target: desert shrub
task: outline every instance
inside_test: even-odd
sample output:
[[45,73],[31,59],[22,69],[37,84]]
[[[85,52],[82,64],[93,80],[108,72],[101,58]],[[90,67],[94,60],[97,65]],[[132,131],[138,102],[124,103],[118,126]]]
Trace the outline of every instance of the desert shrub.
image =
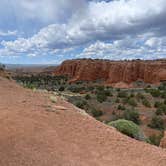
[[84,108],[87,104],[88,103],[84,100],[79,100],[81,101],[77,101],[75,105],[80,108],[83,109],[84,109]]
[[125,110],[123,115],[124,119],[132,121],[137,124],[140,124],[140,120],[138,111],[137,110],[127,109],[129,110]]
[[62,85],[59,89],[59,91],[64,91],[65,89],[64,85],[63,87]]
[[123,104],[127,104],[129,99],[128,97],[124,98],[123,97],[122,102]]
[[125,106],[121,105],[118,105],[118,108],[116,109],[121,110],[125,110],[126,109]]
[[132,98],[136,96],[134,95],[136,94],[132,93],[130,94],[130,98]]
[[101,103],[105,101],[106,101],[107,97],[105,94],[106,93],[101,92],[97,92],[96,97],[97,97],[97,101]]
[[71,85],[66,89],[74,93],[78,93],[86,89],[84,88],[86,87],[79,85],[73,85],[75,84]]
[[119,88],[117,88],[116,91],[119,92],[122,90]]
[[166,90],[166,83],[164,81],[163,84],[162,82],[158,88],[160,90]]
[[154,107],[158,108],[164,103],[157,101],[156,101],[154,105]]
[[142,100],[142,104],[147,107],[151,107],[151,105],[149,101],[145,98],[145,99]]
[[161,98],[166,99],[166,90],[163,92],[161,92]]
[[145,97],[142,93],[138,92],[136,95],[137,100],[141,100],[146,98]]
[[149,136],[149,138],[148,139],[150,144],[158,146],[160,145],[160,142],[163,136],[163,134],[159,134],[161,135],[155,135]]
[[127,101],[128,104],[134,107],[138,106],[137,105],[137,103],[133,98],[129,98]]
[[162,130],[164,129],[164,123],[163,119],[159,116],[154,116],[151,121],[149,125],[148,123],[148,126],[155,129]]
[[152,96],[155,97],[159,97],[161,95],[160,90],[156,89],[150,89],[149,91]]
[[165,98],[164,103],[166,106],[166,100]]
[[86,94],[85,97],[86,100],[90,100],[91,98],[92,97],[88,94]]
[[87,91],[92,91],[96,88],[93,86],[88,86],[87,89]]
[[36,88],[34,84],[28,83],[29,84],[24,84],[24,87],[29,89],[33,89]]
[[162,109],[161,108],[157,108],[155,114],[158,115],[162,115],[163,113]]
[[115,127],[117,130],[126,135],[132,138],[134,138],[138,140],[144,141],[145,139],[145,137],[143,133],[137,124],[134,123],[134,122],[122,119],[118,119],[120,120],[113,121],[108,123],[108,125]]
[[110,90],[104,90],[105,95],[108,96],[113,96],[113,95]]
[[127,92],[123,91],[119,91],[117,96],[121,98],[124,98],[128,97],[128,96]]
[[104,89],[104,86],[98,86],[96,87],[97,91],[104,91],[105,87]]
[[100,110],[93,108],[92,107],[91,112],[93,117],[98,117],[103,115],[103,112]]
[[159,115],[166,114],[166,105],[164,105],[163,103],[159,106],[158,107],[156,111],[156,114]]
[[118,98],[116,98],[115,103],[120,103],[120,99]]

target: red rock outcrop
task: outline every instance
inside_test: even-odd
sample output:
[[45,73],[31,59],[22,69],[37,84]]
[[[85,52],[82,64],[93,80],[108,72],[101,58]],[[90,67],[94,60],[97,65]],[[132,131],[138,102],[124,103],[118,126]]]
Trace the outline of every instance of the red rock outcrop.
[[55,69],[54,74],[59,75],[67,75],[71,78],[70,82],[80,81],[82,80],[91,81],[100,79],[105,81],[105,83],[110,84],[112,84],[122,82],[129,84],[138,80],[141,80],[147,83],[158,83],[162,81],[166,81],[166,60],[144,61],[140,60],[126,61],[117,61],[101,60],[83,59],[79,59],[77,60],[69,60],[65,61],[59,66]]

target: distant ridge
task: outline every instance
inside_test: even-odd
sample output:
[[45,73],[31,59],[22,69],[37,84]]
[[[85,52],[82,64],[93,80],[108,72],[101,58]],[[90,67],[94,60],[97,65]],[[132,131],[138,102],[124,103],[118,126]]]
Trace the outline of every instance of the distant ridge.
[[86,81],[92,81],[100,79],[104,80],[105,83],[110,85],[122,82],[129,84],[138,80],[141,80],[147,83],[157,84],[162,81],[166,81],[166,59],[152,60],[135,60],[113,61],[109,60],[93,59],[78,59],[74,60],[70,60],[64,61],[61,65],[57,67],[53,73],[56,75],[67,75],[71,78],[69,82],[74,82],[83,80]]

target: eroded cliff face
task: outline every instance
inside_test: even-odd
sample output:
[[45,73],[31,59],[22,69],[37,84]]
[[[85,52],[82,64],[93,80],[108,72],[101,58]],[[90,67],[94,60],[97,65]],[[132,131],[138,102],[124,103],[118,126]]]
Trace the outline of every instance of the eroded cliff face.
[[101,60],[84,59],[80,60],[70,60],[63,62],[60,66],[55,69],[54,74],[57,75],[67,75],[71,78],[70,82],[80,81],[82,80],[87,81],[102,80],[107,84],[112,84],[122,82],[129,84],[138,80],[141,80],[147,83],[154,83],[154,84],[158,83],[162,81],[166,81],[166,60],[148,61],[134,60],[136,61],[117,61]]

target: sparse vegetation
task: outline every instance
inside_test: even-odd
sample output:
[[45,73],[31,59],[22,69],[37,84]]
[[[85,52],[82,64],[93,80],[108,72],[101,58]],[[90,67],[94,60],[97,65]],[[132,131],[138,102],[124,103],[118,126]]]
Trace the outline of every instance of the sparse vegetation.
[[133,109],[134,110],[131,109],[127,109],[129,110],[125,110],[123,114],[124,119],[132,121],[137,124],[140,124],[139,112],[138,111]]
[[150,94],[154,97],[158,97],[162,94],[161,93],[159,89],[150,89],[148,90]]
[[158,146],[160,145],[160,142],[163,136],[162,132],[161,134],[157,135],[155,135],[149,136],[148,140],[150,141],[147,141],[151,144]]
[[[101,83],[97,81],[91,83],[84,81],[79,81],[75,83],[69,84],[67,76],[55,76],[41,75],[43,76],[37,75],[29,75],[27,76],[16,76],[15,79],[21,84],[25,87],[32,89],[41,89],[51,91],[55,91],[55,93],[60,94],[69,100],[68,101],[80,108],[83,109],[98,120],[103,121],[123,119],[131,121],[138,125],[142,124],[155,130],[163,130],[165,127],[164,120],[166,113],[166,84],[162,83],[159,87],[149,86],[145,86],[145,89],[129,89],[123,89],[115,88],[107,86],[101,86]],[[159,137],[157,135],[149,137],[148,141],[153,144],[158,145]],[[141,122],[140,117],[140,106],[141,108],[141,115],[147,116],[148,120]],[[57,100],[53,97],[50,97],[51,102],[56,103]],[[105,116],[101,115],[105,114]]]
[[92,108],[91,111],[93,117],[98,117],[103,115],[103,112],[100,110],[98,110],[94,108]]
[[119,91],[117,96],[121,98],[124,98],[128,97],[128,96],[127,92],[123,91]]
[[130,98],[129,98],[127,102],[128,104],[134,107],[138,106],[137,105],[136,101],[134,100],[136,99]]
[[142,93],[138,92],[136,95],[137,100],[139,101],[145,98],[145,97]]
[[63,87],[62,85],[59,89],[59,91],[64,91],[65,89],[64,85]]
[[145,98],[142,100],[142,104],[147,107],[151,107],[151,105],[149,101]]
[[101,103],[105,101],[106,101],[107,97],[105,93],[102,91],[98,91],[96,95],[97,101]]
[[87,104],[88,103],[84,100],[81,100],[77,102],[76,103],[75,105],[80,108],[83,109],[84,109]]
[[166,127],[164,127],[164,122],[162,118],[159,116],[154,116],[151,121],[149,125],[148,126],[155,129],[162,130]]
[[121,110],[125,110],[126,109],[124,105],[118,105],[118,108],[116,109]]
[[91,98],[92,97],[88,94],[86,94],[85,97],[86,100],[90,100]]

